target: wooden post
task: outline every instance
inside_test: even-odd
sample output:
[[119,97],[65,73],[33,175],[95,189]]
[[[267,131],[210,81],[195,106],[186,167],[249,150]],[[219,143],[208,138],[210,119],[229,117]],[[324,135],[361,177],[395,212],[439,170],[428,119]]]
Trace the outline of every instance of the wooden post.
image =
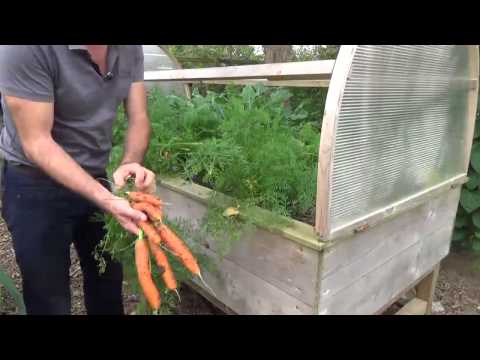
[[427,302],[418,298],[414,298],[411,300],[403,307],[395,314],[397,315],[421,315],[426,314],[427,310]]
[[416,298],[426,301],[427,305],[425,314],[430,315],[432,312],[432,306],[434,294],[440,268],[440,265],[438,264],[429,275],[422,280],[416,287]]

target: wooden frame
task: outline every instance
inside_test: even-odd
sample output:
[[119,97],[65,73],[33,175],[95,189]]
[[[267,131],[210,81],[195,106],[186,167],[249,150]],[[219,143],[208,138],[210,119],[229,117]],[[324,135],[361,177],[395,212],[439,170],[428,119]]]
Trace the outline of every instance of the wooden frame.
[[480,73],[479,65],[479,46],[477,45],[475,46],[469,46],[469,62],[470,68],[468,69],[470,78],[474,81],[471,87],[470,92],[468,98],[468,117],[466,137],[465,148],[465,163],[464,168],[466,173],[468,173],[471,151],[473,140],[477,108],[479,88],[479,71]]
[[146,71],[144,77],[145,81],[181,81],[185,82],[217,80],[256,79],[281,80],[329,80],[336,60],[321,60],[319,61],[312,61],[285,63],[235,66],[206,68],[196,69],[172,70],[158,71]]
[[415,296],[406,304],[402,308],[397,311],[395,315],[430,315],[432,312],[432,308],[434,293],[436,286],[440,269],[440,264],[437,264],[432,271],[423,278],[414,286],[415,292]]
[[334,143],[337,119],[341,102],[343,92],[348,76],[353,58],[356,50],[356,46],[342,46],[339,52],[333,73],[326,101],[322,126],[318,162],[317,193],[315,229],[322,239],[326,239],[330,231],[329,215],[330,203],[330,180],[333,163]]
[[[468,112],[465,147],[465,172],[365,216],[335,230],[333,237],[329,215],[332,168],[338,112],[358,46],[341,46],[337,60],[279,64],[250,65],[215,68],[149,72],[145,74],[146,81],[176,81],[188,83],[225,84],[244,85],[262,83],[268,86],[322,86],[329,85],[323,120],[319,153],[316,209],[317,213],[315,227],[295,221],[294,226],[259,232],[245,241],[226,263],[224,279],[220,281],[212,279],[223,292],[223,300],[235,293],[227,307],[236,312],[299,313],[329,314],[350,313],[377,313],[411,287],[416,287],[416,296],[398,314],[430,313],[433,294],[438,273],[438,264],[448,253],[462,184],[466,181],[477,103],[479,63],[477,46],[470,46]],[[160,195],[178,205],[179,209],[171,209],[173,217],[183,216],[197,220],[204,214],[208,189],[176,179],[163,179],[159,186]],[[205,253],[214,257],[215,252],[206,243]],[[275,299],[277,304],[270,304],[268,299]],[[299,263],[306,267],[298,271]],[[465,86],[463,77],[459,86]],[[278,302],[283,302],[277,310]],[[201,284],[192,284],[197,288]]]
[[251,79],[249,80],[210,80],[190,82],[193,83],[219,85],[254,85],[261,84],[265,86],[278,87],[309,87],[316,88],[323,87],[328,88],[331,80],[291,80],[283,81],[263,79]]
[[400,214],[406,212],[427,201],[451,189],[459,187],[468,182],[468,177],[464,173],[431,188],[426,189],[422,192],[416,194],[405,198],[395,203],[391,204],[387,207],[368,214],[363,217],[336,230],[334,234],[336,240],[353,235],[353,234],[365,231],[369,228],[372,227]]

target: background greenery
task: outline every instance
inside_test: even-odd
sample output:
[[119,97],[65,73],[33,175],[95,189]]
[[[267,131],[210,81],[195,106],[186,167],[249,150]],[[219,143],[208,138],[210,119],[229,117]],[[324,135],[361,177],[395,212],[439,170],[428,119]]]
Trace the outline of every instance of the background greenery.
[[455,224],[455,229],[452,240],[454,249],[458,249],[471,251],[480,254],[480,112],[478,108],[477,111],[475,129],[471,155],[469,171],[468,175],[470,179],[463,187],[459,207]]

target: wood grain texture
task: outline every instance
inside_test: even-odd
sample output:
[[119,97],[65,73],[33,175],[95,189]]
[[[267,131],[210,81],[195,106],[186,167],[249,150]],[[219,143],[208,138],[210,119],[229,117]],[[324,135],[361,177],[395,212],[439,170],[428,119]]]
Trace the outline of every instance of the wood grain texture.
[[146,71],[144,77],[146,81],[193,81],[216,80],[245,79],[255,79],[282,80],[326,80],[330,79],[335,61],[333,60],[319,60],[317,61],[310,61],[283,63],[249,65],[218,67],[191,69],[156,71]]
[[[313,314],[313,308],[305,303],[290,295],[244,268],[227,259],[223,259],[219,264],[219,274],[214,274],[204,271],[204,277],[206,282],[213,290],[217,299],[238,314],[245,315],[302,315]],[[216,259],[217,255],[213,252],[204,248],[203,251],[212,259]],[[197,281],[195,281],[198,286],[203,286]]]
[[400,309],[395,315],[422,315],[426,313],[427,309],[427,302],[423,300],[416,298],[414,298],[411,300]]
[[390,204],[386,207],[367,214],[353,222],[344,224],[343,226],[332,229],[327,239],[329,241],[340,241],[342,238],[349,237],[356,233],[362,232],[366,230],[391,219],[396,218],[401,214],[407,212],[412,211],[420,205],[427,203],[431,199],[436,198],[453,188],[460,187],[468,181],[466,174],[461,174],[450,179],[412,195]]
[[431,273],[416,286],[416,297],[422,300],[426,303],[426,307],[425,312],[427,314],[431,314],[434,294],[435,289],[437,282],[438,276],[440,269],[440,265],[436,265]]
[[[279,235],[261,229],[252,234],[247,234],[238,240],[225,258],[231,266],[236,266],[263,280],[267,284],[276,288],[312,307],[315,305],[316,291],[315,292],[319,257],[319,252],[287,239]],[[158,185],[158,192],[163,200],[174,205],[165,209],[166,215],[172,219],[181,218],[190,220],[193,227],[198,227],[200,221],[205,214],[207,209],[205,204],[191,199],[175,191]],[[217,245],[208,237],[202,240],[201,246],[209,250],[213,254],[218,253]],[[266,292],[263,296],[270,296]],[[228,299],[220,299],[224,302]],[[258,296],[262,296],[261,292]]]
[[448,254],[460,190],[455,189],[423,206],[415,212],[406,213],[391,221],[385,223],[347,240],[333,244],[331,248],[326,250],[323,260],[323,277],[321,281],[321,289],[319,313],[324,314],[371,314],[376,312],[400,293],[428,272]]
[[214,80],[196,81],[191,83],[213,84],[224,85],[256,85],[261,84],[265,86],[278,87],[312,87],[316,88],[321,87],[329,87],[330,80],[302,80],[272,81],[265,79],[251,79],[247,80]]
[[[386,250],[395,253],[408,246],[419,239],[411,236],[407,240],[404,235],[416,230],[428,233],[429,229],[434,229],[452,220],[455,216],[460,193],[459,189],[448,191],[434,198],[410,212],[405,213],[384,223],[374,227],[363,233],[359,233],[353,236],[338,241],[334,243],[326,249],[324,253],[322,279],[331,276],[333,272],[344,271],[349,267],[359,263],[361,264],[365,262],[364,260],[369,254]],[[384,242],[391,242],[388,246]],[[427,263],[431,261],[425,260]]]
[[469,47],[469,75],[471,79],[475,79],[478,80],[474,82],[469,92],[467,106],[467,125],[465,143],[465,165],[464,163],[465,172],[468,172],[469,166],[474,133],[475,124],[476,118],[479,87],[479,81],[478,83],[479,75],[479,45],[473,45]]
[[334,148],[336,125],[337,119],[340,109],[342,96],[348,76],[356,47],[354,46],[341,46],[333,71],[326,100],[321,132],[321,138],[319,150],[317,185],[316,212],[315,229],[322,238],[326,238],[329,234],[330,230],[329,225],[330,182]]

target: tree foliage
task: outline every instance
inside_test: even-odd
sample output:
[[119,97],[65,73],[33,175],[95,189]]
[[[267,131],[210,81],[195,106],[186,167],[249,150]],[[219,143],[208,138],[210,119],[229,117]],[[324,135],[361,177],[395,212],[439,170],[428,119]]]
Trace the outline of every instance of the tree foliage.
[[259,63],[263,62],[263,56],[255,54],[255,48],[249,45],[169,45],[168,49],[171,54],[174,55],[184,68],[195,68],[221,66]]

